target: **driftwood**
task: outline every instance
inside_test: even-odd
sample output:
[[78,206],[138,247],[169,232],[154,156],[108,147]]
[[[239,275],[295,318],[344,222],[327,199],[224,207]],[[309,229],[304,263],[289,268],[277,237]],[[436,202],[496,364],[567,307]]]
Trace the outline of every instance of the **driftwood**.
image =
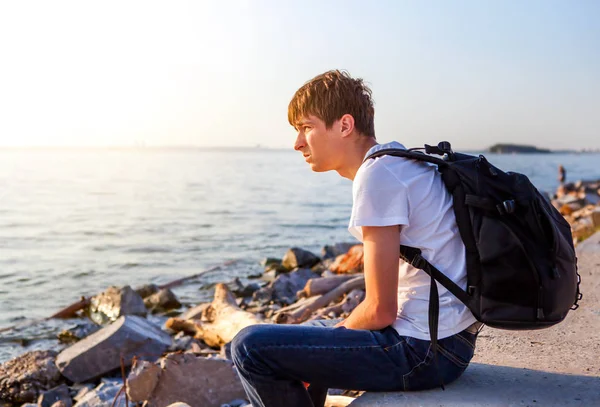
[[315,300],[310,302],[303,306],[298,308],[292,312],[283,312],[278,314],[276,318],[276,323],[296,324],[306,321],[314,312],[321,308],[326,306],[332,302],[337,301],[340,297],[354,289],[359,288],[364,288],[365,281],[363,274],[344,283],[327,293],[321,296],[315,297]]
[[183,320],[179,318],[171,318],[166,322],[166,327],[178,331],[184,331],[188,333],[193,334],[196,339],[201,339],[207,344],[212,347],[219,347],[231,341],[239,331],[248,326],[253,325],[266,323],[261,319],[253,314],[240,309],[237,304],[234,296],[230,291],[225,284],[220,283],[215,286],[215,294],[213,302],[204,310],[200,319],[187,320]]
[[343,300],[336,304],[319,310],[308,320],[320,319],[327,316],[331,313],[338,315],[344,313],[348,313],[352,312],[364,298],[365,292],[361,289],[355,289],[350,291]]
[[302,298],[309,297],[326,293],[330,291],[341,284],[352,279],[356,277],[356,275],[350,274],[346,274],[344,275],[339,275],[328,277],[315,278],[308,280],[304,288],[297,293],[298,298]]

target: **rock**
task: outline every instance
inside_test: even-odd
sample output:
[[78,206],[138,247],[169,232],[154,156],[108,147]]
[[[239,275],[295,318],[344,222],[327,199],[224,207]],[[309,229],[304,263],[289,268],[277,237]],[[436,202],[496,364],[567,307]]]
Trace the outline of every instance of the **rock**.
[[596,193],[589,193],[589,192],[585,194],[585,200],[587,204],[596,205],[600,204],[600,196]]
[[589,217],[585,217],[580,219],[572,225],[572,235],[574,239],[582,240],[588,237],[593,234],[595,230],[593,226],[593,220]]
[[60,401],[57,401],[49,407],[72,407],[72,401],[70,400],[67,402],[63,400],[58,400]]
[[288,270],[292,270],[296,268],[300,268],[304,267],[309,268],[317,264],[320,260],[317,256],[310,252],[299,248],[291,248],[286,252],[282,261],[282,265]]
[[309,269],[298,269],[297,271],[279,275],[272,284],[273,292],[273,297],[275,300],[288,305],[297,301],[297,292],[303,289],[309,279],[318,277],[320,276]]
[[[261,280],[266,281],[264,282],[270,283],[275,280],[276,276],[282,273],[277,270],[273,269],[272,270],[266,271],[265,272],[261,277]],[[285,270],[286,273],[287,271],[287,269],[283,269]]]
[[[125,395],[123,392],[115,403],[115,398],[119,392],[123,384],[115,381],[104,381],[94,389],[86,393],[73,407],[105,407],[120,406],[124,404]],[[132,402],[129,406],[133,407]]]
[[144,299],[159,291],[160,289],[157,285],[153,284],[146,284],[142,286],[135,289],[136,293],[138,294]]
[[122,288],[112,286],[102,293],[92,298],[90,304],[89,313],[90,319],[101,325],[111,321],[115,321],[118,318],[125,315],[134,315],[145,316],[147,311],[142,297],[133,290],[129,285]]
[[249,297],[253,295],[253,293],[261,288],[261,285],[255,282],[251,283],[247,285],[243,285],[239,278],[235,278],[235,279],[229,286],[229,287],[233,294],[237,297]]
[[59,371],[55,365],[56,352],[52,351],[32,351],[19,356],[0,365],[0,400],[17,403],[34,402],[41,393],[54,387],[60,384],[62,378]]
[[336,260],[333,258],[328,258],[318,263],[310,269],[313,271],[319,274],[321,274],[329,269],[334,262]]
[[61,352],[56,359],[56,364],[63,375],[73,382],[82,382],[92,379],[119,367],[121,355],[126,366],[131,365],[133,356],[143,360],[156,360],[171,344],[171,337],[144,318],[129,315],[121,317],[112,324],[89,336]]
[[[209,349],[208,346],[196,339],[182,331],[177,333],[172,340],[172,345],[168,349],[169,352],[185,351],[198,349],[200,350]],[[193,347],[194,343],[198,346]]]
[[143,301],[145,307],[149,309],[151,312],[156,313],[180,308],[181,304],[173,292],[169,289],[162,289],[157,292],[147,297]]
[[188,405],[188,404],[180,402],[177,402],[172,404],[166,407],[192,407]]
[[60,342],[66,344],[71,344],[76,342],[88,336],[101,329],[101,327],[89,321],[85,320],[86,321],[77,324],[70,328],[64,330],[60,332],[57,336]]
[[347,253],[352,247],[356,245],[356,243],[344,242],[346,243],[337,243],[333,245],[325,245],[322,249],[321,254],[322,260],[330,259],[334,259],[338,256]]
[[338,256],[335,261],[329,269],[334,272],[339,274],[346,273],[353,273],[362,271],[363,267],[363,255],[364,257],[363,245],[359,244],[352,247],[346,254]]
[[133,401],[143,401],[150,398],[159,380],[162,371],[160,367],[154,363],[146,361],[137,361],[133,367],[127,379],[127,393],[129,398]]
[[252,300],[264,305],[269,302],[273,299],[274,290],[272,286],[268,286],[260,289],[253,293]]
[[43,392],[38,398],[37,403],[39,407],[53,407],[55,403],[60,402],[66,407],[72,407],[72,401],[70,395],[68,386],[65,383],[59,386],[47,391]]
[[70,389],[70,393],[72,397],[72,399],[76,402],[82,399],[84,395],[93,390],[95,386],[92,384],[84,384],[78,383],[80,384],[74,384]]
[[264,259],[259,263],[265,268],[266,268],[272,265],[280,265],[282,261],[281,259],[275,258],[270,258],[268,257]]
[[[178,402],[186,403],[192,407],[218,407],[230,400],[244,397],[245,393],[231,361],[219,358],[206,358],[198,357],[192,354],[169,354],[159,361],[161,371],[158,380],[149,397],[143,400],[131,397],[131,401],[147,401],[147,407],[161,407]],[[153,375],[148,374],[147,378],[132,382],[128,381],[128,394],[137,394],[139,387],[145,386],[144,393],[148,393],[147,388],[152,387]],[[144,385],[143,381],[150,381]]]

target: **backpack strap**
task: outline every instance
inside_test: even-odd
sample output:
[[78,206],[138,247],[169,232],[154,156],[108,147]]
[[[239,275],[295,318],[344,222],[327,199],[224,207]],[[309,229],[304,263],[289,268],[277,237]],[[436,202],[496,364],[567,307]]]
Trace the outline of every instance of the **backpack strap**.
[[424,258],[421,254],[421,250],[410,246],[400,245],[400,257],[414,267],[424,271],[431,277],[437,281],[468,307],[472,300],[468,294],[455,283]]
[[418,152],[401,149],[391,148],[385,148],[387,149],[382,149],[375,152],[366,157],[363,161],[363,163],[370,159],[375,158],[382,156],[387,155],[412,159],[419,161],[429,162],[443,167],[448,166],[448,163],[442,159],[425,154],[421,152]]
[[444,384],[439,371],[438,362],[438,335],[439,313],[439,295],[437,287],[436,280],[439,282],[462,302],[468,306],[471,300],[467,293],[441,272],[421,255],[421,250],[413,247],[400,245],[400,257],[414,267],[424,271],[431,277],[429,299],[428,321],[430,336],[430,340],[433,351],[434,362],[441,388],[444,390]]

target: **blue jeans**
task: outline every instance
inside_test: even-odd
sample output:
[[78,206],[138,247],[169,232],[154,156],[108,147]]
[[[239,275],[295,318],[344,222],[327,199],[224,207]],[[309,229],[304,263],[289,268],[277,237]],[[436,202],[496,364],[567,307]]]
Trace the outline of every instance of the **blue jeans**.
[[[231,349],[233,362],[236,366],[244,388],[253,407],[323,407],[328,388],[376,391],[403,391],[428,389],[440,386],[439,377],[446,385],[459,377],[468,365],[474,353],[476,334],[465,331],[438,341],[438,371],[435,365],[429,341],[401,336],[391,327],[376,331],[328,327],[323,325],[338,321],[317,321],[310,325],[256,325],[245,328],[234,338]],[[311,383],[307,390],[302,382]]]

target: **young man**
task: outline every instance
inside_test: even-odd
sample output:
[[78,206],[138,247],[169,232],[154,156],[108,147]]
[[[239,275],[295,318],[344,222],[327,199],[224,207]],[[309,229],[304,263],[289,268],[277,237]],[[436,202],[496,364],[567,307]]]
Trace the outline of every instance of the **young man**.
[[[363,162],[368,155],[382,148],[402,147],[400,143],[377,144],[374,130],[374,110],[370,90],[362,81],[336,70],[315,77],[296,92],[288,108],[289,122],[298,132],[294,148],[302,154],[313,171],[321,172],[333,170],[353,181],[353,207],[348,231],[364,243],[365,300],[345,319],[330,327],[327,320],[313,325],[263,325],[247,327],[238,334],[232,344],[233,359],[253,407],[323,406],[328,388],[380,391],[420,390],[439,386],[440,378],[447,384],[459,377],[473,356],[476,336],[476,321],[469,309],[439,284],[438,363],[434,363],[428,327],[430,276],[398,258],[400,244],[419,248],[426,259],[462,287],[466,286],[465,248],[459,235],[452,207],[452,200],[434,166],[398,157],[384,156]],[[308,390],[302,382],[310,383]]]

